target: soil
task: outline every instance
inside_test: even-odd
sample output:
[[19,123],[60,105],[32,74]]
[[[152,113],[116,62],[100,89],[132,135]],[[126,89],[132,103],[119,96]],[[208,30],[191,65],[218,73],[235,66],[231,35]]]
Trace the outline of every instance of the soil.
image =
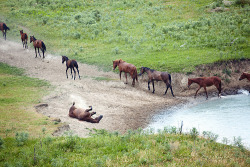
[[[220,63],[197,67],[196,71],[189,75],[178,73],[171,74],[173,90],[175,97],[172,97],[170,90],[164,96],[165,86],[162,82],[155,83],[155,93],[148,91],[147,84],[147,75],[139,76],[139,82],[136,82],[135,87],[131,86],[132,81],[128,76],[128,84],[124,84],[125,78],[123,74],[120,81],[119,74],[112,71],[108,72],[103,72],[94,66],[80,63],[78,62],[81,79],[79,79],[77,75],[76,80],[71,79],[70,70],[68,70],[69,80],[65,75],[66,65],[62,63],[61,56],[57,55],[52,55],[46,52],[44,60],[39,57],[35,59],[35,52],[33,46],[29,45],[29,49],[24,49],[21,43],[0,39],[0,62],[6,63],[12,66],[25,69],[26,76],[42,79],[48,81],[56,88],[43,98],[40,104],[34,106],[34,110],[49,117],[55,118],[63,122],[65,125],[57,130],[53,135],[61,135],[64,130],[71,130],[80,137],[87,137],[89,134],[89,129],[104,129],[110,131],[117,131],[123,133],[130,129],[145,128],[149,122],[153,114],[156,114],[160,109],[170,107],[177,104],[184,103],[193,98],[193,96],[198,86],[194,84],[191,89],[187,89],[187,78],[193,77],[219,75],[223,80],[223,90],[224,95],[229,94],[233,94],[237,92],[236,90],[242,88],[250,90],[250,82],[246,80],[238,81],[240,74],[245,71],[249,73],[249,60]],[[97,124],[93,124],[68,117],[68,111],[74,101],[77,108],[87,108],[91,105],[96,113],[93,117],[103,115],[103,119]],[[213,87],[208,87],[209,96],[217,96],[217,90]],[[201,88],[199,96],[205,100],[204,92]],[[225,69],[231,70],[230,74],[226,73]],[[112,68],[112,62],[110,62],[110,68]]]

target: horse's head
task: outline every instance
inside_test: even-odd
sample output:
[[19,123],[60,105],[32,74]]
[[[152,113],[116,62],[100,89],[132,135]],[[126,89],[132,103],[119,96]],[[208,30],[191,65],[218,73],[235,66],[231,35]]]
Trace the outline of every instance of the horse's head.
[[192,80],[188,78],[188,89],[193,82]]
[[243,72],[239,79],[240,80],[245,79],[246,78],[246,74],[247,73]]
[[145,67],[141,67],[140,70],[140,74],[137,75],[141,76],[145,71]]
[[20,34],[23,34],[23,30],[20,30]]
[[67,56],[62,56],[62,65],[65,61],[66,63],[68,59],[69,60]]
[[30,36],[30,43],[34,41],[34,36]]

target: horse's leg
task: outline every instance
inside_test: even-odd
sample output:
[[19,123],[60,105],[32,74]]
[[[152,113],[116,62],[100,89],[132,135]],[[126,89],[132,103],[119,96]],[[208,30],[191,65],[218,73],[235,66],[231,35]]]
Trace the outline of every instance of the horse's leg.
[[103,117],[101,114],[100,116],[94,119],[90,117],[87,117],[82,120],[93,123],[99,123],[99,122]]
[[220,84],[217,84],[215,85],[218,91],[218,97],[220,97],[221,91],[221,89]]
[[148,80],[148,90],[150,90],[150,82],[152,81]]
[[88,106],[91,108],[89,109],[84,110],[87,112],[88,112],[92,110],[92,106]]
[[76,76],[76,72],[73,66],[74,76],[74,81]]
[[69,69],[71,69],[71,74],[73,80],[72,68]]
[[43,54],[43,60],[45,58],[44,55],[44,49],[41,49]]
[[122,71],[120,71],[120,81],[121,79],[121,75]]
[[208,99],[208,94],[207,93],[206,86],[202,87],[204,88],[206,95],[206,99]]
[[78,73],[79,79],[80,79],[79,71],[78,68],[76,68]]
[[166,87],[165,96],[169,88],[169,84],[166,83]]
[[5,41],[6,39],[6,31],[5,29],[4,33]]
[[154,84],[154,80],[152,80],[153,92],[152,93],[156,92],[155,91]]
[[126,83],[125,84],[129,83],[127,81],[127,74],[128,73],[124,72],[125,73]]
[[196,92],[194,97],[196,98],[198,92],[201,88],[201,86],[199,86],[198,90]]
[[36,47],[35,48],[36,57],[34,58],[37,58],[37,54]]
[[174,97],[173,90],[172,91],[172,86],[171,85],[169,86],[173,97]]
[[39,56],[41,57],[39,50],[39,48],[37,48],[38,50]]
[[66,76],[68,80],[68,74],[67,73],[68,67],[66,67]]

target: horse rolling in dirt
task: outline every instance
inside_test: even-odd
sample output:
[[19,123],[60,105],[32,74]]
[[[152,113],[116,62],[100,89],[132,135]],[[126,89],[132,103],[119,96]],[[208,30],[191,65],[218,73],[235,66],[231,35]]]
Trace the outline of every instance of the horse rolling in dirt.
[[6,23],[0,22],[0,30],[2,31],[3,35],[3,36],[5,39],[6,41],[6,34],[7,30],[10,30],[10,28],[6,26],[8,25],[4,24]]
[[139,76],[141,76],[145,71],[148,75],[148,90],[150,90],[150,82],[152,82],[153,90],[152,94],[153,93],[155,92],[154,83],[154,81],[162,81],[166,84],[166,88],[165,95],[170,87],[170,89],[172,94],[173,98],[174,96],[171,84],[171,76],[170,74],[166,72],[162,72],[151,69],[147,67],[141,67]]
[[219,77],[214,76],[210,77],[205,77],[193,78],[189,78],[188,81],[188,89],[192,83],[196,83],[200,86],[199,87],[195,94],[195,99],[196,97],[198,92],[201,88],[202,87],[203,87],[206,93],[206,99],[208,99],[208,96],[206,88],[207,87],[214,85],[218,90],[219,91],[218,93],[218,97],[220,97],[221,93],[221,79]]
[[36,49],[38,49],[39,56],[41,57],[39,50],[39,48],[40,48],[43,54],[43,58],[45,58],[44,55],[45,50],[46,52],[46,47],[43,41],[41,40],[37,40],[34,36],[30,36],[30,43],[33,42],[33,45],[35,49],[36,56],[37,58],[37,53]]
[[247,78],[249,82],[250,80],[250,74],[245,72],[243,72],[239,79],[240,80]]
[[85,109],[77,108],[73,105],[75,105],[75,102],[72,103],[74,104],[70,107],[69,111],[69,115],[70,117],[79,119],[81,121],[85,121],[93,123],[99,123],[99,122],[103,117],[103,115],[99,115],[101,116],[94,118],[96,119],[91,118],[92,115],[96,114],[96,112],[89,113],[91,112],[88,112],[92,110],[92,106],[88,106],[91,108],[89,109]]
[[126,79],[126,83],[124,84],[127,84],[127,74],[128,72],[133,80],[132,82],[132,86],[136,85],[135,84],[135,79],[138,83],[137,72],[137,70],[135,66],[132,64],[130,64],[126,62],[121,59],[119,60],[117,60],[113,61],[113,70],[115,70],[117,66],[118,66],[120,73],[120,81],[121,79],[121,73],[124,72],[125,74]]
[[27,40],[28,42],[28,37],[27,33],[23,33],[23,30],[20,30],[21,40],[22,40],[23,48],[27,48],[28,50]]
[[62,57],[62,65],[65,61],[66,63],[66,75],[68,79],[68,76],[67,71],[69,67],[71,70],[72,79],[73,79],[72,70],[73,68],[74,74],[74,79],[75,81],[76,74],[75,67],[78,73],[79,78],[80,80],[79,70],[78,69],[78,65],[76,61],[77,60],[71,60],[67,58],[69,57],[63,56]]

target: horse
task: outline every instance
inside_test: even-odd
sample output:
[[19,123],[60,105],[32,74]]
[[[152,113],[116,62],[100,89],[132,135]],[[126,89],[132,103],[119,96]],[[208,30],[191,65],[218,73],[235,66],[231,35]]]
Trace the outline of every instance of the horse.
[[192,78],[188,78],[188,89],[192,83],[197,83],[199,86],[198,90],[196,92],[194,97],[196,98],[196,96],[198,92],[201,88],[202,87],[203,87],[206,93],[206,98],[207,96],[206,100],[207,98],[208,100],[208,96],[206,88],[207,87],[214,85],[217,88],[219,92],[218,93],[218,97],[220,97],[221,93],[221,80],[220,78],[216,76],[211,76],[213,77],[206,77]]
[[245,72],[243,72],[239,79],[240,80],[247,78],[249,82],[250,80],[250,74]]
[[3,36],[5,39],[6,41],[6,34],[7,30],[10,30],[10,28],[6,26],[8,25],[4,24],[6,23],[0,22],[0,30],[2,31],[3,35]]
[[124,72],[125,74],[126,79],[126,83],[124,84],[127,84],[127,74],[128,72],[133,80],[132,83],[132,86],[136,85],[135,84],[135,79],[138,83],[137,72],[137,70],[135,66],[136,65],[130,64],[126,62],[121,59],[119,60],[117,60],[113,61],[113,70],[115,70],[117,66],[118,66],[120,73],[120,81],[121,79],[121,73]]
[[80,80],[79,70],[78,69],[78,65],[76,61],[77,60],[71,60],[67,58],[69,57],[63,56],[62,57],[62,65],[65,61],[66,63],[66,75],[68,79],[68,76],[67,71],[69,67],[71,70],[72,79],[73,79],[72,70],[73,68],[74,74],[74,79],[75,81],[76,74],[75,67],[78,73],[79,78]]
[[141,76],[145,71],[148,75],[148,90],[150,90],[150,82],[152,82],[153,90],[152,94],[153,93],[155,92],[154,83],[154,81],[162,81],[166,84],[166,88],[165,95],[170,87],[170,89],[172,94],[173,98],[174,96],[171,84],[171,76],[170,74],[166,72],[162,72],[151,69],[147,67],[142,67],[140,68],[140,72],[139,76]]
[[39,50],[39,47],[41,49],[43,54],[43,58],[45,58],[44,55],[45,50],[46,52],[46,47],[43,41],[41,40],[37,40],[34,36],[30,36],[30,43],[33,42],[33,45],[35,49],[36,57],[37,57],[36,47],[38,50],[39,56],[41,57]]
[[95,114],[97,113],[95,112],[91,112],[93,113],[88,112],[92,110],[92,106],[88,106],[91,108],[87,109],[77,108],[73,105],[75,105],[75,102],[72,103],[74,104],[70,107],[69,112],[69,117],[76,118],[81,121],[85,121],[93,123],[99,123],[99,122],[103,117],[103,115],[99,115],[101,116],[94,118],[96,119],[94,119],[90,117],[94,115]]
[[22,41],[23,47],[28,49],[27,40],[28,42],[28,37],[27,33],[23,33],[23,30],[20,30],[21,39]]

